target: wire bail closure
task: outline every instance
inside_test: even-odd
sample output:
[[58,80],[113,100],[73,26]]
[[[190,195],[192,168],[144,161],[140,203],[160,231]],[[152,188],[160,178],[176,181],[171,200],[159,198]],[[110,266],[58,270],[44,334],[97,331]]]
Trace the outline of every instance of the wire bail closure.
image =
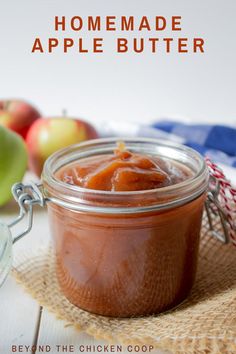
[[33,220],[33,206],[37,204],[44,208],[45,204],[45,200],[41,191],[40,188],[43,185],[31,182],[27,184],[19,183],[14,184],[12,188],[12,193],[14,197],[20,208],[20,211],[18,217],[10,223],[8,225],[9,228],[13,227],[21,221],[24,217],[28,216],[28,224],[25,230],[16,235],[12,237],[12,242],[14,243],[20,239],[28,233],[29,233],[32,228]]
[[[37,204],[44,208],[47,201],[55,202],[61,205],[63,202],[48,198],[44,198],[43,194],[41,190],[42,184],[38,184],[31,182],[27,184],[19,183],[13,184],[12,191],[13,195],[20,208],[19,216],[8,225],[10,228],[14,226],[20,222],[24,217],[28,216],[28,224],[25,230],[13,237],[13,244],[31,231],[33,222],[33,206]],[[218,181],[215,177],[211,175],[210,178],[209,189],[205,203],[205,208],[208,219],[210,229],[213,237],[217,238],[220,241],[225,244],[229,243],[230,241],[228,218],[226,212],[222,207],[219,200],[220,190],[220,185]],[[213,217],[216,217],[218,214],[222,227],[223,233],[220,232],[214,229]],[[65,202],[65,207],[67,206]]]

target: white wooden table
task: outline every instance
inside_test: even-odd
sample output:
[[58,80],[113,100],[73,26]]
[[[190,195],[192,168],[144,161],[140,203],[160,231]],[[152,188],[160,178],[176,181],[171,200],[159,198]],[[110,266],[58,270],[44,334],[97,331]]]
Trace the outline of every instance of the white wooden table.
[[[69,345],[74,345],[75,349],[78,345],[107,344],[104,342],[98,341],[84,333],[76,331],[73,327],[65,327],[65,323],[61,320],[56,319],[56,317],[43,308],[17,284],[10,275],[0,290],[0,354],[5,354],[12,353],[12,345],[51,345],[51,353],[56,353],[56,345],[61,345],[61,353],[69,353]],[[14,245],[14,252],[19,252],[23,249],[49,242],[50,237],[49,232],[46,211],[38,208],[34,213],[34,219],[33,228],[29,235],[28,235]],[[14,201],[0,209],[0,219],[7,222],[15,218],[18,212],[18,208]],[[229,178],[236,182],[236,170],[229,168],[225,168],[225,172]],[[24,348],[23,353],[32,353],[32,350]],[[163,352],[153,350],[152,354],[163,353]],[[33,179],[28,174],[27,179]],[[67,346],[63,352],[62,346]],[[23,224],[18,227],[22,230]],[[17,353],[22,352],[18,350]]]

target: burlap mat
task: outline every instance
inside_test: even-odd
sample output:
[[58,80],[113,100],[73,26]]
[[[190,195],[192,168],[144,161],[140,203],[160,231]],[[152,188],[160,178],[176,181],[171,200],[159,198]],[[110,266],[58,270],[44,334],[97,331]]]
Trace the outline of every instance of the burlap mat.
[[[85,331],[94,337],[107,340],[114,343],[131,344],[144,344],[153,345],[157,348],[166,349],[176,353],[216,353],[225,354],[236,353],[236,249],[231,245],[224,245],[210,236],[206,216],[203,221],[198,271],[196,283],[189,298],[176,309],[160,315],[143,318],[119,319],[108,318],[88,313],[75,307],[61,294],[56,277],[54,265],[55,260],[52,249],[39,249],[24,255],[22,253],[16,258],[13,270],[14,276],[18,279],[40,304],[46,307],[60,318],[74,325],[77,329]],[[215,219],[215,229],[220,227]]]

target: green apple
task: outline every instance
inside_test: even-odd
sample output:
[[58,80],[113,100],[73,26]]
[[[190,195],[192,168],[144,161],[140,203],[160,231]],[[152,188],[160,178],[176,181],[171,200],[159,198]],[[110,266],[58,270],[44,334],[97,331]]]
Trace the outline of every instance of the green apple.
[[0,206],[1,206],[8,202],[12,198],[11,188],[14,183],[21,181],[25,173],[27,166],[27,151],[26,146],[22,137],[18,134],[0,125]]

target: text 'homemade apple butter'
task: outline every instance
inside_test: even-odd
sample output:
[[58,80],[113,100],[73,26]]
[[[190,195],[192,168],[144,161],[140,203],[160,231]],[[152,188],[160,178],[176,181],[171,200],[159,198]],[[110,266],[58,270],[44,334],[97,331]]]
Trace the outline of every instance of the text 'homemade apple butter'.
[[[51,204],[49,206],[50,223],[55,242],[58,278],[63,292],[72,303],[83,309],[102,315],[121,317],[126,317],[153,314],[166,310],[180,303],[189,293],[195,278],[200,229],[204,199],[204,193],[179,205],[165,207],[165,202],[176,200],[179,196],[168,196],[168,188],[194,177],[193,171],[180,162],[157,156],[128,151],[121,143],[113,153],[101,154],[79,159],[59,168],[55,174],[56,179],[70,185],[81,187],[85,194],[93,191],[90,202],[103,207],[103,212],[74,210]],[[166,189],[166,197],[161,197],[163,207],[158,209],[142,210],[150,202],[151,207],[158,202],[158,192]],[[111,212],[106,211],[106,207],[114,209],[119,206],[123,208],[136,207],[136,210]]]

